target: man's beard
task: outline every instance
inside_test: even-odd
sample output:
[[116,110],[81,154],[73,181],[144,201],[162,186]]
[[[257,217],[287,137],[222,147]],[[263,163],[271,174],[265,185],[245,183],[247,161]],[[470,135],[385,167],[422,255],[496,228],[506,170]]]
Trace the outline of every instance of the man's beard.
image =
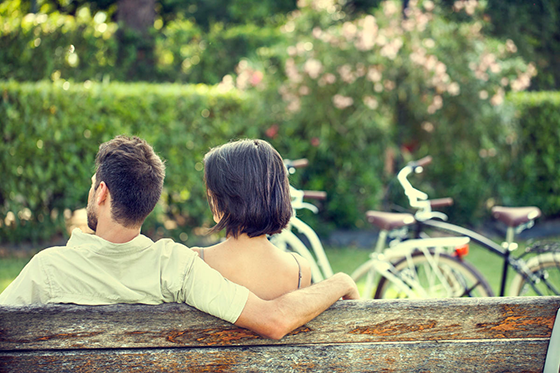
[[98,221],[97,217],[92,206],[88,205],[86,211],[87,209],[87,224],[90,229],[95,232],[97,227]]

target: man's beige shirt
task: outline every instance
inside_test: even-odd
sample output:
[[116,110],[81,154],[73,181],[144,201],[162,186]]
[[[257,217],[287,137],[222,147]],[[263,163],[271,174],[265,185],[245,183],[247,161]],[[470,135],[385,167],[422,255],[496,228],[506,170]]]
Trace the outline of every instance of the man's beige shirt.
[[93,305],[125,303],[159,304],[165,302],[186,303],[200,310],[233,323],[237,320],[247,301],[249,292],[246,288],[230,282],[201,260],[196,253],[188,248],[169,239],[164,239],[154,242],[144,235],[140,235],[129,242],[121,244],[112,243],[94,235],[86,234],[75,228],[66,246],[54,247],[44,250],[35,255],[18,276],[0,296],[0,305],[24,305],[38,303],[69,303]]

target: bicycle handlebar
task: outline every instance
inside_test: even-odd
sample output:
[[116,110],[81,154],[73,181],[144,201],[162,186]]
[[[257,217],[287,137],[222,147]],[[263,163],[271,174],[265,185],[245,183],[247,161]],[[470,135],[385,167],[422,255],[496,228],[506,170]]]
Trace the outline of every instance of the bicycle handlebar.
[[432,207],[433,208],[444,207],[453,205],[454,202],[452,198],[448,197],[447,198],[443,198],[431,200],[429,200],[431,208]]
[[309,163],[308,159],[304,158],[300,159],[294,160],[285,159],[284,162],[286,166],[288,169],[292,168],[294,169],[307,167]]
[[[327,197],[327,193],[323,191],[307,191],[299,190],[290,185],[290,194],[292,198],[292,207],[295,209],[300,209],[305,208],[310,210],[316,213],[318,211],[317,207],[311,204],[307,203],[302,200],[305,198],[310,199],[321,200],[325,200]],[[284,159],[284,163],[286,166],[290,174],[293,174],[297,168],[302,168],[307,167],[309,163],[308,159],[303,158],[295,160]]]
[[325,200],[327,197],[327,193],[323,191],[303,191],[303,198],[319,200]]
[[410,162],[409,165],[414,168],[419,167],[424,167],[428,165],[432,162],[433,158],[429,155],[418,160]]
[[417,209],[415,216],[416,220],[423,221],[433,218],[438,218],[443,220],[447,220],[447,216],[440,212],[435,212],[431,209],[441,207],[453,205],[453,200],[450,198],[444,198],[432,200],[428,200],[428,195],[412,186],[407,177],[412,173],[420,173],[423,171],[423,167],[426,166],[432,162],[433,158],[429,155],[418,160],[410,162],[403,168],[399,172],[397,177],[399,182],[403,188],[406,196],[408,197],[410,206]]

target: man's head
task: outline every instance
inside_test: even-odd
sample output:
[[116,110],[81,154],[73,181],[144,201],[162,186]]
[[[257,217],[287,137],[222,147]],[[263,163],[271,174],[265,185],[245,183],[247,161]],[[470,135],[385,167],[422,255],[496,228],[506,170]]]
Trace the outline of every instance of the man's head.
[[205,181],[207,189],[209,205],[217,222],[214,232],[226,228],[226,234],[235,237],[244,233],[251,237],[278,233],[286,227],[292,215],[292,211],[287,170],[279,153],[268,143],[262,140],[241,140],[228,143],[212,149],[204,158],[205,170]]
[[92,186],[88,199],[87,215],[89,227],[95,231],[97,227],[98,219],[94,198],[101,182],[105,185],[109,192],[111,199],[111,219],[124,227],[131,228],[140,227],[145,219],[153,209],[159,200],[163,186],[165,174],[165,167],[163,162],[155,153],[152,147],[145,140],[135,137],[118,136],[113,139],[100,145],[96,160],[96,172],[92,179]]

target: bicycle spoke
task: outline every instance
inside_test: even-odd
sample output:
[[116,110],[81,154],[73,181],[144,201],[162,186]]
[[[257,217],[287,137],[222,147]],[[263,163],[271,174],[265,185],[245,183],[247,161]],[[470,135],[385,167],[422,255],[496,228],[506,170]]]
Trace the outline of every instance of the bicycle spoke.
[[465,288],[464,290],[465,290],[461,296],[462,297],[466,296],[464,295],[469,295],[467,296],[472,297],[472,291],[481,284],[480,280],[473,285],[473,286],[469,288]]
[[[488,284],[473,267],[445,253],[435,253],[431,251],[425,255],[420,250],[407,258],[403,258],[395,264],[392,275],[409,286],[413,293],[419,296],[431,298],[440,297],[485,296],[492,296],[493,294]],[[377,298],[401,298],[410,296],[403,289],[396,285],[393,279],[383,276],[380,281],[375,296]],[[415,289],[420,289],[420,292]]]

